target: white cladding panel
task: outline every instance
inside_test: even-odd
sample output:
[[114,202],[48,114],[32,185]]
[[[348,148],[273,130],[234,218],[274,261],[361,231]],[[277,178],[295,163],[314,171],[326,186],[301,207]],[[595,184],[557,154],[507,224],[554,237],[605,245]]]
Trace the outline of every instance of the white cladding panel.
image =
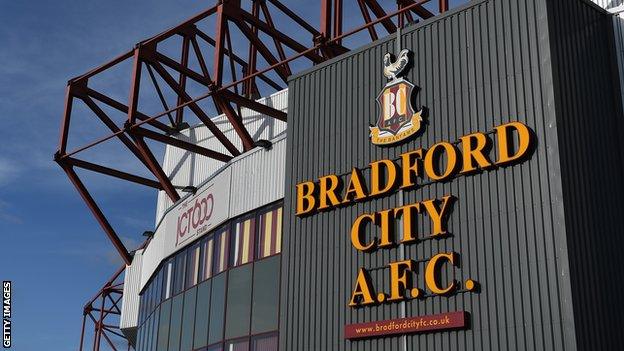
[[126,266],[124,278],[124,289],[120,320],[120,329],[129,337],[135,336],[135,331],[128,329],[136,328],[138,324],[139,304],[139,295],[141,278],[142,258],[142,250],[137,250],[134,255],[132,263],[130,266]]
[[597,4],[603,8],[608,9],[616,7],[621,5],[624,4],[624,0],[590,0],[593,2]]
[[273,149],[269,151],[261,149],[248,156],[238,161],[232,165],[232,184],[230,217],[235,217],[267,204],[274,202],[284,197],[285,177],[286,136],[274,141]]
[[[175,186],[197,186],[204,182],[225,165],[223,163],[176,147],[166,146],[163,169]],[[271,140],[285,133],[287,124],[283,122],[242,107],[241,112],[243,121],[253,140],[265,139]],[[178,137],[183,140],[226,154],[230,154],[203,124],[183,131]],[[238,149],[242,149],[242,142],[224,114],[211,119],[215,124],[233,143]],[[283,90],[268,97],[257,100],[259,102],[285,112],[287,108],[288,90]],[[173,204],[164,192],[160,191],[158,197],[156,224],[160,221],[166,210]]]
[[[284,197],[286,142],[285,134],[272,140],[273,146],[269,151],[258,147],[230,161],[199,186],[196,194],[187,196],[166,211],[156,229],[154,236],[145,249],[142,257],[141,282],[142,290],[163,260],[229,219],[278,200]],[[199,223],[203,219],[205,223]]]

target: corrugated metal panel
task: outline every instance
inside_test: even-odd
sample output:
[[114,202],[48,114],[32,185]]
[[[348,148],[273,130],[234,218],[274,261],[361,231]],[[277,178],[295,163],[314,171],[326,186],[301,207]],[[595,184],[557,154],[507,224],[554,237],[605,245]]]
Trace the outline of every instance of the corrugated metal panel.
[[286,138],[284,137],[274,142],[272,151],[258,150],[252,154],[236,162],[232,166],[232,174],[230,212],[230,217],[235,217],[272,202],[282,199],[284,195],[285,173]]
[[[165,158],[163,164],[163,170],[168,174],[174,185],[192,185],[196,186],[206,180],[225,164],[218,161],[177,148],[168,146],[165,152]],[[243,121],[253,139],[273,139],[280,135],[285,134],[286,123],[245,108],[241,108]],[[182,132],[180,137],[186,141],[223,153],[229,154],[225,148],[211,133],[204,125],[191,128]],[[242,142],[224,115],[220,115],[212,119],[218,128],[232,141],[237,148],[242,149]],[[286,112],[288,95],[287,88],[268,97],[262,98],[256,101]],[[157,224],[167,209],[173,204],[162,190],[159,192],[156,219]]]
[[[472,2],[470,6],[416,25],[403,33],[403,46],[414,51],[414,65],[406,77],[421,88],[414,106],[426,106],[430,110],[424,135],[397,147],[382,148],[371,145],[367,129],[379,114],[374,99],[386,82],[382,72],[382,55],[394,51],[394,40],[385,40],[297,76],[290,81],[289,126],[283,251],[280,350],[575,350],[565,227],[558,158],[558,148],[546,10],[546,0],[492,0]],[[329,174],[346,174],[352,166],[364,167],[373,160],[397,157],[401,153],[445,140],[453,141],[470,132],[492,130],[495,125],[518,119],[534,129],[539,144],[532,158],[520,165],[458,178],[450,182],[428,185],[416,190],[301,218],[294,217],[295,184]],[[403,313],[400,303],[355,309],[347,307],[358,267],[382,267],[403,257],[419,260],[426,259],[436,253],[452,250],[462,255],[458,279],[474,278],[482,284],[480,293],[461,293],[446,297],[431,297],[407,302]],[[426,240],[407,247],[360,253],[351,246],[348,233],[355,218],[360,214],[422,200],[441,197],[448,194],[458,196],[449,224],[452,236],[443,240]],[[465,330],[356,341],[343,340],[344,324],[432,314],[465,309],[471,313],[471,328]],[[373,281],[384,286],[388,285],[387,270],[381,269],[373,273]],[[417,286],[424,286],[423,275],[420,271]],[[419,233],[425,231],[427,224],[420,224]]]
[[120,321],[120,328],[129,340],[131,344],[135,345],[136,333],[136,329],[138,325],[139,303],[140,302],[139,295],[141,278],[142,256],[142,250],[137,250],[133,257],[132,264],[126,267],[124,278],[124,287]]
[[[611,17],[582,2],[563,0],[552,0],[548,12],[556,13],[551,24],[553,66],[555,79],[558,136],[561,148],[561,166],[571,274],[576,331],[579,350],[611,350],[622,349],[624,342],[624,319],[622,315],[624,304],[619,294],[624,288],[624,283],[621,278],[621,257],[624,246],[623,228],[624,168],[624,125],[621,96],[613,37],[613,23]],[[617,32],[621,27],[621,18],[616,18]],[[567,8],[564,16],[559,15],[562,7]],[[621,42],[621,31],[615,35]],[[621,45],[617,50],[621,59]]]

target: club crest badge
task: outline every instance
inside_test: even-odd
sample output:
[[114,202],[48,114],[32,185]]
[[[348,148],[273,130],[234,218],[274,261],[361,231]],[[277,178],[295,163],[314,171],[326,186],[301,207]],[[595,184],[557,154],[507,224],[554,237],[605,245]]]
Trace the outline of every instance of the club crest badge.
[[395,61],[389,52],[384,57],[383,62],[384,66],[383,73],[391,81],[387,83],[376,99],[380,109],[380,114],[375,125],[370,126],[370,134],[371,142],[376,145],[391,145],[402,141],[412,136],[421,130],[422,118],[422,110],[416,111],[413,109],[411,101],[413,92],[415,85],[400,76],[407,67],[409,63],[410,50],[401,50]]

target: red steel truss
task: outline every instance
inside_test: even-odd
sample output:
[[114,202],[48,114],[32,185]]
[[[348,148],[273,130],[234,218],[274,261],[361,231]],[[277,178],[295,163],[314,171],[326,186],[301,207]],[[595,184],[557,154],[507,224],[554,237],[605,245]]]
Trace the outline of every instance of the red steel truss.
[[93,325],[93,341],[92,350],[99,351],[104,341],[110,349],[117,351],[121,343],[129,349],[131,346],[119,329],[119,317],[121,314],[121,302],[123,294],[123,273],[126,265],[122,265],[104,285],[92,299],[86,304],[84,308],[79,350],[82,351],[85,344],[86,329],[87,325]]
[[[174,202],[180,199],[178,190],[189,184],[172,184],[148,143],[174,146],[224,163],[253,148],[256,142],[242,122],[241,111],[243,107],[282,121],[287,121],[286,113],[256,102],[256,98],[284,89],[288,78],[295,70],[315,65],[349,51],[346,39],[365,30],[371,41],[395,32],[397,28],[448,11],[448,0],[396,0],[383,6],[376,0],[320,0],[320,23],[316,27],[280,0],[218,0],[217,4],[182,23],[136,45],[134,49],[68,82],[58,148],[53,157],[67,175],[126,264],[131,264],[131,255],[77,173],[76,168],[94,172],[163,191]],[[123,273],[123,266],[85,309],[85,322],[88,316],[96,325],[94,348],[104,339],[113,347],[108,335],[113,332],[102,320],[118,311],[122,288],[112,283]],[[78,156],[95,147],[116,140],[149,172],[150,178],[134,174]],[[106,136],[69,150],[70,125],[79,104],[110,132]],[[130,83],[127,101],[121,101],[90,83],[123,65],[130,67]],[[213,150],[187,142],[175,136],[182,130],[196,123],[204,124],[228,152]],[[225,115],[236,134],[236,140],[229,139],[210,117],[216,112]],[[141,102],[147,96],[162,105],[162,112],[148,115]],[[356,14],[360,25],[345,31],[343,19],[350,5],[349,20]],[[97,300],[113,302],[112,307],[93,307]],[[365,39],[357,42],[358,47],[366,43]],[[115,120],[114,113],[122,117]]]

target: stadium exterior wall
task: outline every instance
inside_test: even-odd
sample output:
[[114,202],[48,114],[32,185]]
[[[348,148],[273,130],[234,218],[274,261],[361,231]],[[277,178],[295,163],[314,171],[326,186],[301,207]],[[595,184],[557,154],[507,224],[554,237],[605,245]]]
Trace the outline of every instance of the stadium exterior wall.
[[[283,253],[280,350],[400,350],[423,349],[464,350],[583,350],[599,344],[609,350],[622,343],[622,321],[615,316],[621,309],[606,310],[608,305],[622,306],[615,293],[624,287],[617,277],[617,250],[621,250],[622,206],[619,200],[624,194],[621,185],[615,183],[622,175],[621,145],[616,135],[622,119],[621,104],[613,93],[620,94],[614,57],[611,16],[587,1],[515,0],[479,1],[404,30],[401,47],[412,50],[415,63],[404,77],[418,86],[414,106],[424,106],[428,112],[423,134],[400,146],[380,147],[371,144],[368,131],[380,112],[375,99],[387,81],[382,73],[384,53],[397,53],[393,36],[292,77],[289,84],[289,117]],[[347,184],[353,166],[364,170],[364,178],[369,177],[368,164],[381,159],[396,160],[404,153],[477,132],[490,133],[496,127],[516,120],[533,130],[536,146],[529,159],[522,163],[423,185],[411,191],[399,191],[387,196],[305,216],[296,216],[297,184],[336,174]],[[364,253],[353,248],[349,235],[357,216],[451,194],[457,197],[447,226],[451,236],[441,239],[422,238],[416,243]],[[477,280],[479,290],[461,288],[446,296],[431,295],[399,303],[385,303],[357,308],[349,307],[359,268],[368,267],[373,286],[389,290],[388,263],[409,259],[422,263],[438,253],[452,251],[460,253],[458,267],[441,271],[443,282]],[[469,312],[469,325],[466,329],[347,341],[345,325],[453,312]],[[431,232],[428,221],[418,223],[418,233]],[[415,286],[426,286],[419,265]]]

